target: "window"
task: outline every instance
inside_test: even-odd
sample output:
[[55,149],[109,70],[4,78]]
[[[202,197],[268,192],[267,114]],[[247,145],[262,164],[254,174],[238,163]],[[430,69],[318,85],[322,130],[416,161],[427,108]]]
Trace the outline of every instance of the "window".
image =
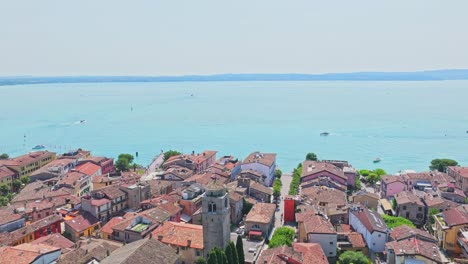
[[227,199],[225,199],[225,206],[227,209],[228,206]]
[[418,211],[422,211],[422,207],[418,207]]
[[334,253],[330,252],[329,251],[329,255],[332,255]]
[[329,242],[331,246],[332,244],[333,246],[333,242]]
[[196,256],[200,256],[200,251],[198,250],[196,250]]
[[409,212],[406,212],[406,218],[409,218]]
[[408,208],[405,206],[403,206],[403,210],[406,210]]
[[381,234],[378,234],[379,239],[381,236]]
[[373,246],[375,246],[375,243],[373,243]]
[[415,216],[419,219],[422,219],[423,218],[423,214],[419,213]]
[[114,236],[116,237],[119,237],[119,232],[114,232]]

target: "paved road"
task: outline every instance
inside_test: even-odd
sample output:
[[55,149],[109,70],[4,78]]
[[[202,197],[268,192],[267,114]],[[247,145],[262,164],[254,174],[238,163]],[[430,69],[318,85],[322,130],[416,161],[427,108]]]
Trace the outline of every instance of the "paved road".
[[284,173],[281,178],[282,183],[281,194],[282,199],[281,200],[279,204],[279,209],[275,214],[275,228],[283,226],[282,218],[281,216],[284,212],[284,204],[283,200],[286,195],[288,195],[289,189],[290,184],[292,180],[292,174],[288,174]]
[[164,161],[164,154],[162,153],[157,156],[156,156],[148,167],[148,174],[155,172],[161,166]]

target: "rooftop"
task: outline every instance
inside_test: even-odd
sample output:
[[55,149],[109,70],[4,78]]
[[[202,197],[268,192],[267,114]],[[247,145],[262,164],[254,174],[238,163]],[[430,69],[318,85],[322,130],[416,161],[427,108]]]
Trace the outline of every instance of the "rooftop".
[[404,180],[401,176],[393,175],[384,175],[386,176],[382,176],[381,179],[385,184],[389,184],[397,182],[404,184]]
[[203,241],[203,227],[200,225],[186,224],[167,221],[163,223],[155,229],[152,233],[153,239],[156,239],[166,244],[178,246],[194,248],[199,249],[203,249],[204,246]]
[[10,159],[4,160],[0,160],[0,165],[4,164],[8,166],[15,167],[27,165],[35,162],[39,162],[41,160],[55,155],[55,153],[54,152],[42,151],[38,151],[34,152],[31,152],[27,154]]
[[275,163],[276,157],[276,153],[263,153],[256,151],[250,154],[244,159],[243,164],[254,163],[259,163],[267,166],[270,167]]
[[387,227],[384,221],[380,215],[380,214],[371,210],[367,208],[362,208],[358,209],[352,209],[350,212],[356,216],[359,220],[366,228],[371,234],[375,231],[386,233]]
[[100,239],[88,239],[85,241],[79,241],[77,244],[77,248],[68,253],[62,255],[57,263],[62,264],[88,263],[91,259],[95,259],[101,261],[114,251],[118,248],[123,244],[112,241]]
[[127,244],[122,247],[117,249],[108,257],[101,261],[101,264],[135,264],[158,263],[174,263],[178,260],[178,256],[173,248],[164,244],[157,240],[153,239],[143,239]]
[[412,204],[416,204],[420,206],[424,207],[424,203],[422,202],[420,198],[411,192],[407,191],[403,191],[403,192],[396,193],[394,197],[398,205]]
[[75,168],[76,171],[83,173],[90,176],[94,175],[100,171],[101,169],[101,167],[90,162],[86,162],[86,163],[80,165]]
[[0,164],[0,179],[2,179],[8,177],[12,177],[17,174],[15,173],[17,172],[15,172],[7,167],[8,166],[1,166]]
[[468,178],[468,167],[451,166],[450,166],[447,168],[455,172],[465,178]]
[[301,190],[301,194],[304,198],[308,202],[312,204],[324,205],[331,204],[338,206],[338,207],[346,205],[346,193],[342,191],[336,189],[320,186],[312,186]]
[[70,171],[72,172],[68,172],[61,180],[59,180],[57,184],[61,185],[65,185],[74,186],[82,179],[86,178],[87,176],[86,174],[76,171]]
[[4,247],[0,248],[0,264],[9,264],[13,263],[18,264],[24,264],[35,263],[36,259],[42,256],[42,255],[50,253],[56,251],[60,251],[60,248],[55,247],[43,244],[32,244],[26,243],[13,247]]
[[305,232],[308,234],[310,233],[325,234],[336,234],[336,232],[332,224],[325,217],[318,215],[313,215],[303,220]]
[[267,224],[271,222],[274,215],[276,209],[276,205],[275,204],[267,203],[258,203],[254,205],[253,206],[249,213],[247,214],[245,222],[250,222],[263,223]]
[[7,233],[8,232],[2,233],[0,235],[0,245],[9,245],[29,234],[31,234],[38,230],[48,226],[58,221],[62,221],[62,217],[59,215],[54,214],[49,216],[48,216],[30,224],[11,232]]
[[82,211],[81,214],[77,215],[76,217],[65,222],[65,224],[69,226],[72,230],[76,232],[80,232],[85,230],[93,226],[97,225],[100,221],[94,217],[94,216],[87,212]]
[[75,243],[74,243],[66,238],[60,234],[56,233],[54,233],[43,237],[41,237],[31,242],[31,244],[44,244],[55,247],[64,249],[69,248],[75,247]]
[[468,224],[468,205],[461,205],[461,206],[445,211],[442,213],[444,221],[449,227],[464,224]]
[[327,162],[311,161],[304,161],[303,164],[302,168],[302,173],[301,178],[304,177],[318,173],[324,171],[326,171],[339,177],[344,179],[348,179],[347,178],[344,174],[343,170],[340,168],[331,163]]
[[442,260],[439,249],[436,243],[429,242],[415,238],[409,238],[411,239],[406,239],[399,241],[394,241],[386,243],[386,249],[389,250],[389,249],[394,251],[396,255],[420,255],[437,262],[438,263],[442,263]]
[[410,227],[406,225],[402,225],[391,229],[390,234],[391,239],[398,241],[409,238],[415,236],[419,238],[420,239],[432,241],[436,242],[436,239],[430,234],[426,231],[419,229]]

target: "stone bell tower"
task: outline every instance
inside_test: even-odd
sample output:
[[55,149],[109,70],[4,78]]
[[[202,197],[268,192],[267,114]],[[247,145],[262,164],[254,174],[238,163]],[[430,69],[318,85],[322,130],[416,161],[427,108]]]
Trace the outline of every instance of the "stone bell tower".
[[224,250],[230,241],[230,218],[229,197],[224,186],[215,180],[214,180],[206,185],[205,193],[202,198],[202,220],[203,230],[204,252],[205,257],[208,255],[212,248],[218,247]]

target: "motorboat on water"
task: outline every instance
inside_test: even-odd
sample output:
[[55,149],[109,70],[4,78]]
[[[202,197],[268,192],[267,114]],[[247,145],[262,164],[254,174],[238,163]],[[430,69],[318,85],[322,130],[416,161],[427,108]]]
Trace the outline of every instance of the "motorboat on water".
[[373,163],[378,163],[382,160],[381,159],[377,157],[377,159],[376,157],[373,161]]
[[81,124],[86,123],[86,120],[80,120],[80,122]]
[[32,148],[32,149],[36,150],[43,149],[46,147],[43,145],[37,145]]
[[327,132],[324,132],[320,133],[320,136],[327,136],[331,133]]

